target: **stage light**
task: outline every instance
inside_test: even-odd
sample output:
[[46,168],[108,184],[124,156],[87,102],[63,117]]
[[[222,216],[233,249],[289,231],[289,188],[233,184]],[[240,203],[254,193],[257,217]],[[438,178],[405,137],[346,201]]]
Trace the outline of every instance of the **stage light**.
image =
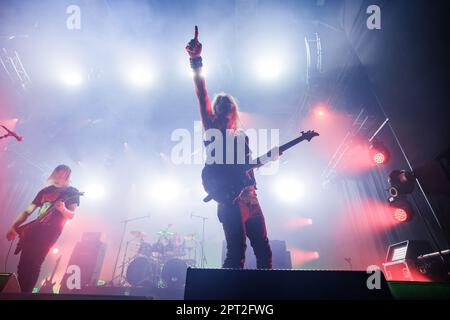
[[82,73],[76,70],[66,70],[61,73],[61,81],[67,86],[72,87],[76,87],[80,86],[83,82],[83,77]]
[[401,222],[404,222],[408,220],[408,214],[404,209],[400,208],[393,208],[393,214],[395,219]]
[[277,179],[274,185],[275,190],[274,190],[279,199],[284,202],[291,203],[298,203],[302,197],[304,192],[303,187],[299,180],[293,177],[282,177]]
[[388,177],[388,181],[390,185],[389,192],[390,196],[395,198],[401,195],[411,194],[414,190],[415,186],[415,179],[414,175],[411,171],[403,170],[395,170],[390,173]]
[[381,165],[385,163],[386,159],[385,154],[381,152],[376,152],[378,153],[374,154],[373,159],[374,163],[378,165]]
[[394,170],[389,174],[388,181],[390,185],[388,202],[390,204],[393,216],[397,221],[402,222],[406,222],[411,220],[413,216],[413,211],[411,206],[407,198],[407,195],[412,193],[415,187],[415,178],[413,173],[409,171],[405,170]]
[[291,230],[303,228],[307,226],[309,226],[313,224],[313,220],[310,218],[296,217],[298,218],[294,218],[287,221],[286,226],[287,228]]
[[389,197],[388,200],[391,209],[391,213],[394,219],[397,221],[402,223],[412,221],[410,220],[414,217],[413,210],[410,204],[405,195],[399,195],[401,196],[393,197]]
[[181,187],[178,181],[174,179],[170,178],[164,178],[158,179],[155,183],[150,186],[149,191],[151,199],[155,202],[164,205],[172,204],[176,202],[180,195],[181,191]]
[[256,72],[259,77],[264,80],[273,80],[277,78],[281,75],[282,71],[282,68],[281,59],[276,57],[263,57],[261,58],[256,60],[255,66]]
[[105,197],[106,193],[106,189],[105,188],[102,184],[96,183],[89,183],[84,189],[85,195],[87,199],[98,200],[100,200]]
[[388,162],[390,158],[390,154],[388,150],[381,142],[374,140],[369,147],[369,153],[370,157],[374,164],[380,166],[384,165]]
[[60,252],[59,248],[55,248],[57,247],[53,248],[51,252],[53,252],[51,253],[55,255],[58,254]]
[[325,118],[328,114],[329,107],[328,107],[327,103],[323,102],[319,102],[315,104],[315,105],[311,110],[311,114],[316,118],[320,119],[321,118]]
[[289,248],[288,250],[290,251],[291,255],[292,264],[294,268],[302,267],[304,265],[320,258],[320,255],[318,251],[309,251],[303,250],[299,248]]
[[147,66],[143,65],[140,66],[136,65],[137,66],[132,66],[128,68],[127,75],[129,80],[131,84],[137,87],[147,87],[152,84],[154,80],[154,76],[151,70],[152,69]]

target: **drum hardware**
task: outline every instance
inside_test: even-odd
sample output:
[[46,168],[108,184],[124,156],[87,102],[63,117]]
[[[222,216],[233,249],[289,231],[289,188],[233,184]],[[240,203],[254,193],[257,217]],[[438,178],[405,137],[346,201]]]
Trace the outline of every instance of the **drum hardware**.
[[[179,233],[167,231],[171,225],[168,228],[160,230],[156,233],[159,237],[154,244],[144,241],[143,237],[145,233],[137,231],[131,233],[135,238],[139,239],[137,254],[130,258],[123,266],[127,266],[126,273],[124,279],[132,286],[165,288],[163,287],[179,288],[184,285],[187,267],[196,267],[196,249],[198,245],[195,234],[189,234],[183,237]],[[191,255],[194,251],[194,256]]]
[[188,266],[186,262],[180,259],[171,259],[165,263],[162,269],[161,273],[161,277],[166,287],[171,288],[181,288],[184,286],[186,278],[186,273]]
[[151,244],[142,240],[141,240],[139,244],[138,253],[140,255],[146,256],[148,257],[152,255],[153,249]]
[[184,235],[184,240],[187,241],[196,241],[196,235],[194,234],[189,234],[185,236]]
[[193,218],[197,218],[202,220],[202,238],[200,242],[201,248],[201,262],[200,264],[201,268],[205,267],[206,264],[207,266],[207,261],[206,259],[204,247],[205,233],[205,223],[208,218],[203,216],[197,215],[192,212],[191,213],[191,219]]
[[142,240],[147,234],[145,232],[134,230],[135,231],[131,231],[130,234],[136,238]]
[[157,278],[160,270],[160,266],[158,262],[150,258],[142,256],[138,256],[129,263],[126,273],[126,278],[127,282],[133,286],[145,286],[143,287],[152,286],[158,280]]
[[120,284],[122,284],[123,280],[123,273],[125,266],[126,251],[125,251],[123,259],[121,268],[122,270],[120,275],[116,276],[116,274],[117,266],[121,249],[122,249],[125,236],[127,228],[129,222],[134,221],[150,218],[150,214],[147,214],[147,215],[139,217],[128,219],[122,220],[121,222],[123,225],[123,229],[120,243],[115,260],[114,266],[111,279],[109,282],[110,285],[113,285],[117,277],[120,277]]

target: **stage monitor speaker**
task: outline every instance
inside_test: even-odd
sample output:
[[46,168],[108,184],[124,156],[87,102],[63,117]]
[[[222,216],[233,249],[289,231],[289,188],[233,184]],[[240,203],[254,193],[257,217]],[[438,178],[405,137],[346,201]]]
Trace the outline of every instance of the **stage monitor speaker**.
[[188,268],[185,290],[185,300],[300,300],[304,299],[309,300],[315,299],[334,300],[362,299],[366,300],[377,299],[392,299],[388,285],[382,273],[378,272],[380,288],[369,289],[367,285],[370,276],[375,275],[362,271],[333,271],[299,270],[270,270],[204,269]]
[[21,289],[16,276],[12,273],[0,273],[0,293],[11,293],[9,294],[16,293],[21,293]]
[[80,271],[80,283],[81,287],[89,285],[96,285],[100,274],[103,263],[106,250],[106,244],[101,241],[101,232],[85,232],[82,236],[82,240],[76,244],[74,248],[64,275],[61,281],[60,293],[71,293],[75,294],[80,289],[71,289],[67,287],[67,281],[70,275],[67,270],[69,266],[77,266]]

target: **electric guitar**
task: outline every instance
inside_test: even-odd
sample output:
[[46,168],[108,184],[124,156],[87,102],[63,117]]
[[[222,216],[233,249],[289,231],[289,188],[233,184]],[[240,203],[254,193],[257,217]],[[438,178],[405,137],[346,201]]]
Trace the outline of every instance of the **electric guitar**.
[[[205,165],[202,171],[202,183],[205,190],[208,195],[202,200],[208,203],[211,199],[221,203],[233,202],[240,194],[244,188],[250,185],[250,180],[248,176],[249,171],[260,166],[263,162],[271,157],[270,151],[258,158],[254,164],[234,164],[230,165],[224,164],[209,164]],[[286,143],[279,147],[279,155],[280,155],[290,148],[305,140],[309,141],[320,134],[312,130],[306,132],[302,131],[300,136]]]
[[59,264],[62,256],[59,256],[56,262],[51,275],[50,278],[46,278],[39,290],[39,293],[53,293],[54,286],[56,285],[56,282],[53,282],[53,279]]
[[15,255],[19,253],[22,249],[24,244],[28,238],[33,232],[38,231],[39,227],[40,227],[49,223],[54,215],[61,213],[55,208],[55,204],[59,201],[65,202],[70,199],[84,195],[84,192],[70,192],[66,193],[62,192],[59,196],[51,205],[47,210],[47,212],[34,220],[30,222],[20,226],[15,229],[18,234],[19,238],[16,248],[14,252]]

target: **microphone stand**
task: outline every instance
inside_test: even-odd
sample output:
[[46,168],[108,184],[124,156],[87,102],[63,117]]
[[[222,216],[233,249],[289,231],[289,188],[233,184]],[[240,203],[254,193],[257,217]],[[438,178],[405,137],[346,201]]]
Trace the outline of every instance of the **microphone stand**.
[[6,135],[0,136],[0,140],[4,138],[10,137],[14,137],[17,141],[22,141],[23,138],[20,136],[19,136],[14,132],[10,130],[6,127],[2,125],[0,125],[7,133],[5,134]]
[[[132,221],[140,220],[145,218],[149,218],[149,215],[145,215],[147,216],[143,216],[134,218],[126,219],[119,222],[123,224],[123,229],[121,237],[121,239],[117,254],[115,260],[115,262],[111,280],[110,279],[110,284],[113,285],[113,283],[116,277],[115,275],[119,258],[121,249],[122,248],[128,223]],[[122,272],[124,267],[125,266],[122,266]]]
[[193,213],[191,213],[191,218],[197,218],[202,219],[202,231],[201,250],[201,262],[200,264],[201,268],[204,268],[206,264],[207,266],[207,261],[204,250],[205,231],[205,223],[208,218],[203,216],[197,215],[196,215]]

